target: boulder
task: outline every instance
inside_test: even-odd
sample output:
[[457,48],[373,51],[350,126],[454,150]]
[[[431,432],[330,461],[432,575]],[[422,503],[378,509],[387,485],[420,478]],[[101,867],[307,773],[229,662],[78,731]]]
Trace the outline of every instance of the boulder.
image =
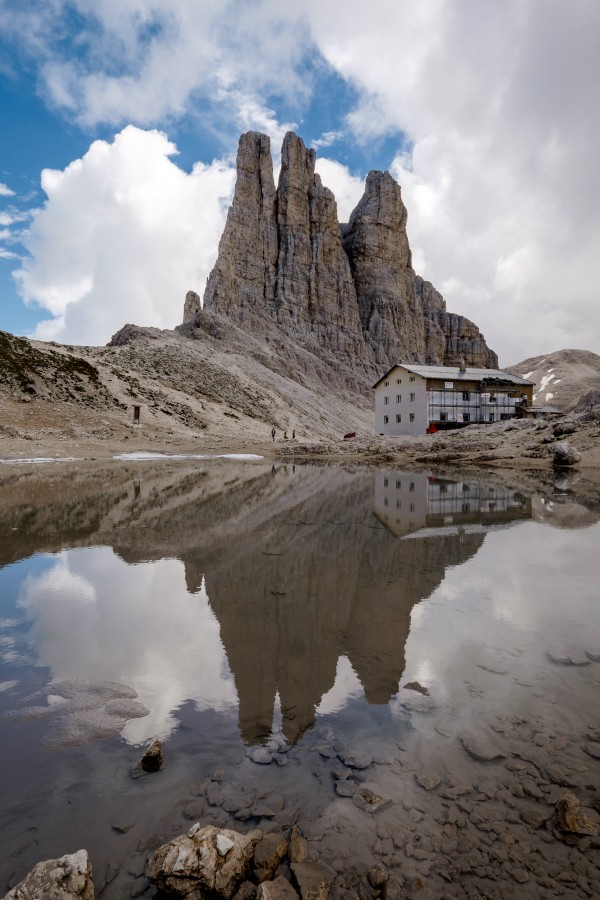
[[192,900],[199,900],[209,892],[227,900],[232,897],[247,878],[256,842],[262,836],[262,832],[255,832],[245,836],[229,829],[222,829],[209,825],[202,828],[197,822],[186,835],[181,835],[156,850],[147,865],[146,876],[159,890]]
[[260,884],[257,893],[257,900],[297,900],[298,895],[290,883],[283,877],[281,876],[272,881],[267,881]]
[[[580,801],[571,793],[567,793],[555,804],[555,821],[557,826],[560,831],[574,834],[596,836],[600,834],[600,825],[597,819],[592,818],[587,811],[580,808]],[[591,810],[590,811],[595,817],[596,813]]]
[[292,871],[300,892],[301,900],[326,900],[332,883],[335,876],[335,871],[325,864],[314,861],[307,860],[302,862],[292,864]]
[[82,849],[72,854],[38,863],[25,879],[6,894],[5,900],[53,900],[74,900],[79,897],[83,900],[94,900],[95,895],[92,880],[92,868],[86,850]]
[[293,863],[302,862],[308,859],[308,844],[298,827],[294,825],[291,830],[290,839],[290,861]]
[[581,458],[580,452],[567,441],[558,441],[553,444],[551,448],[553,456],[553,464],[557,467],[569,467],[577,464]]
[[254,851],[254,860],[253,864],[255,876],[259,882],[272,878],[278,867],[285,857],[288,851],[288,842],[283,833],[276,831],[265,835],[257,844]]

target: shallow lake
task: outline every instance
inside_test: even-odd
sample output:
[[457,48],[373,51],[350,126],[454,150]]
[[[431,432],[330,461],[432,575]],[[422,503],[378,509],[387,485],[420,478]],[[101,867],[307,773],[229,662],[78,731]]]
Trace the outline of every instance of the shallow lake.
[[[552,820],[556,801],[571,791],[594,819],[600,804],[600,510],[594,501],[572,495],[565,479],[536,490],[486,476],[265,463],[257,460],[145,460],[2,467],[0,485],[0,893],[21,880],[37,861],[87,848],[98,893],[107,898],[153,895],[142,874],[150,851],[199,821],[242,830],[298,824],[314,855],[347,876],[351,889],[365,869],[378,862],[390,875],[389,897],[585,897],[597,894],[600,837],[561,834]],[[133,778],[131,772],[149,741],[159,737],[167,760],[159,773]]]

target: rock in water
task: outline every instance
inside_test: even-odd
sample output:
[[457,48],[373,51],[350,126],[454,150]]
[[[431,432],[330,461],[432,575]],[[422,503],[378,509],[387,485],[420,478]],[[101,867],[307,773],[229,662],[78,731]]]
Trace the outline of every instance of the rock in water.
[[[246,877],[257,841],[262,837],[262,831],[245,836],[228,829],[220,829],[211,825],[202,828],[196,823],[186,835],[182,835],[157,849],[149,861],[146,871],[147,878],[160,890],[169,895],[199,897],[210,894],[229,900]],[[225,845],[220,837],[232,844],[223,856],[219,849]]]
[[79,897],[83,900],[94,900],[94,889],[92,881],[92,869],[86,849],[72,854],[38,863],[26,878],[6,894],[5,900],[53,900],[74,900]]
[[160,770],[164,762],[164,754],[162,749],[162,745],[159,739],[155,739],[146,750],[138,763],[131,769],[130,773],[133,778],[137,778],[145,773],[154,773]]
[[250,131],[241,136],[238,150],[236,187],[219,248],[218,259],[208,279],[202,311],[192,291],[187,294],[184,315],[184,334],[193,335],[195,325],[214,333],[214,313],[227,317],[244,329],[264,335],[279,334],[330,362],[342,362],[365,387],[383,369],[401,360],[425,363],[457,364],[462,356],[469,366],[497,367],[497,359],[474,324],[460,316],[447,313],[443,298],[432,285],[415,275],[406,230],[407,214],[398,184],[388,172],[369,172],[364,195],[346,225],[339,225],[335,197],[315,173],[315,151],[306,148],[301,139],[290,131],[283,141],[280,180],[275,190],[269,137]]
[[572,793],[568,793],[556,803],[555,810],[555,818],[557,826],[560,831],[567,832],[575,834],[595,836],[600,834],[600,826],[598,821],[591,818],[587,811],[580,809],[580,802]]

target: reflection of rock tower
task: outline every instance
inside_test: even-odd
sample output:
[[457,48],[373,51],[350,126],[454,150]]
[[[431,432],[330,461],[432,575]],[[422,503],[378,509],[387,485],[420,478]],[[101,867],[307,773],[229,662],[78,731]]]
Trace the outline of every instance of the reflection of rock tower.
[[478,550],[483,538],[477,535],[443,537],[414,542],[397,541],[372,517],[373,475],[366,474],[349,478],[344,472],[323,470],[317,474],[320,482],[308,498],[239,539],[205,566],[208,597],[220,624],[222,637],[239,696],[240,730],[248,743],[255,743],[270,735],[276,692],[280,695],[284,735],[292,743],[314,722],[315,708],[334,682],[338,657],[347,655],[371,704],[385,704],[397,691],[405,665],[404,652],[413,605],[431,594],[443,578],[446,566],[462,563]]

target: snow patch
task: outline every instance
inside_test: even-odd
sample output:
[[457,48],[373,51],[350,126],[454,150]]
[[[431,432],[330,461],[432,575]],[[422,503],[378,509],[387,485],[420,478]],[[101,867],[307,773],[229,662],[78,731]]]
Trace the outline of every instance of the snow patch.
[[71,462],[76,461],[81,458],[69,457],[58,457],[56,458],[26,458],[4,459],[0,459],[0,464],[33,464],[59,462]]
[[554,394],[550,392],[547,392],[545,396],[545,401],[547,402],[551,400],[553,398]]

